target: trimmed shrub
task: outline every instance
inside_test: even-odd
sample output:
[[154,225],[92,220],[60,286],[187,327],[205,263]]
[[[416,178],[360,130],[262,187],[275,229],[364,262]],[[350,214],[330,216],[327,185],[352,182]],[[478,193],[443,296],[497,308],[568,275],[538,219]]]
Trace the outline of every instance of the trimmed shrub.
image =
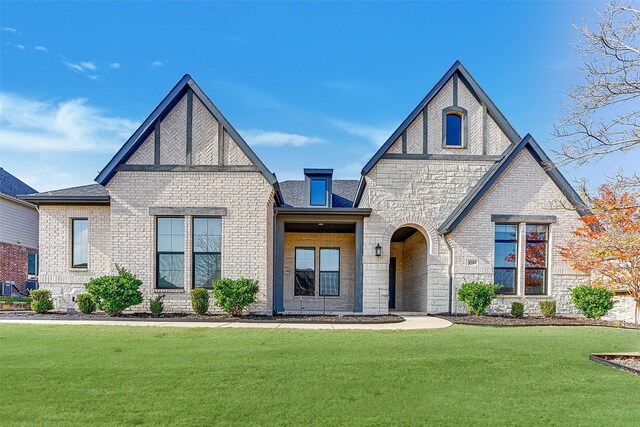
[[48,290],[33,290],[29,293],[32,300],[30,304],[31,308],[34,312],[41,313],[45,313],[51,310],[55,307],[51,298],[51,292]]
[[516,301],[512,303],[511,310],[511,315],[514,317],[518,318],[522,318],[524,315],[524,303],[517,301]]
[[92,297],[98,308],[102,309],[111,316],[116,316],[122,313],[122,311],[132,306],[139,304],[143,301],[143,295],[139,289],[143,282],[125,269],[115,265],[119,274],[112,276],[104,276],[90,280],[85,286],[88,292]]
[[193,310],[198,314],[204,314],[208,311],[209,307],[209,293],[207,289],[201,288],[196,288],[191,291],[191,301]]
[[77,294],[76,298],[79,310],[81,312],[84,314],[89,314],[93,313],[96,309],[96,304],[90,294]]
[[458,292],[458,300],[466,302],[470,314],[482,315],[486,314],[486,310],[496,296],[496,291],[501,287],[499,285],[481,282],[468,282],[462,284]]
[[554,300],[546,300],[544,301],[540,301],[539,304],[540,309],[543,316],[543,317],[548,318],[555,317],[556,313],[556,301]]
[[255,301],[255,297],[259,289],[257,281],[245,278],[241,278],[236,280],[230,279],[222,279],[213,283],[213,294],[216,300],[217,305],[224,311],[234,316],[240,315],[244,308]]
[[590,318],[598,318],[603,316],[613,307],[615,303],[613,300],[615,293],[611,290],[605,288],[585,285],[571,289],[571,293],[572,301],[576,308],[582,311],[584,316]]
[[166,295],[159,295],[150,300],[149,309],[151,313],[155,316],[159,315],[163,312],[164,308],[163,300],[165,296]]

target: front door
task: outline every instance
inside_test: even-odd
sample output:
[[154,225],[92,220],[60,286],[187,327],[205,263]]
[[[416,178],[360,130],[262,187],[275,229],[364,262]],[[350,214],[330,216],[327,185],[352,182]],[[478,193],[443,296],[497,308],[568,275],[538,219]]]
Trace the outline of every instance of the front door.
[[389,267],[389,309],[395,309],[395,305],[396,283],[396,258],[391,256]]

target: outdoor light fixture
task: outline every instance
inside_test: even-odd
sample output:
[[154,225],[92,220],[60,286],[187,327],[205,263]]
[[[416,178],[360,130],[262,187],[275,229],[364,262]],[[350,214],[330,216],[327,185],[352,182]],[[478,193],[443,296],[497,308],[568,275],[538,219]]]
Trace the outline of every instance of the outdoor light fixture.
[[375,255],[379,257],[380,256],[382,255],[382,248],[379,243],[378,243],[375,248]]

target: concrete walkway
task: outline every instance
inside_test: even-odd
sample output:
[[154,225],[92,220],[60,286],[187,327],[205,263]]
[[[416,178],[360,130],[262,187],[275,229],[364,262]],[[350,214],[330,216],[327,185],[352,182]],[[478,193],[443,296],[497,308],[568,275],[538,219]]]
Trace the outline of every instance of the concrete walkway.
[[113,320],[65,320],[0,318],[0,324],[28,324],[51,325],[100,325],[129,326],[175,327],[188,328],[247,328],[314,329],[337,330],[414,330],[446,328],[453,324],[449,321],[435,317],[419,316],[407,316],[404,322],[395,323],[371,324],[317,323],[267,322],[221,322],[143,321]]

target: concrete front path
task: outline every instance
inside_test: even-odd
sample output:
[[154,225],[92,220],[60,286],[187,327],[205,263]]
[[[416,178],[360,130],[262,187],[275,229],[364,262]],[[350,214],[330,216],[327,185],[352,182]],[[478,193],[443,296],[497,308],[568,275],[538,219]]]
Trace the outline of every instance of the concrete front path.
[[373,324],[317,323],[267,322],[222,322],[142,321],[114,320],[65,320],[0,318],[0,324],[28,324],[51,325],[100,325],[133,326],[175,327],[190,328],[250,328],[313,329],[338,330],[413,330],[446,328],[453,324],[449,321],[435,317],[419,316],[406,316],[404,322],[395,323]]

